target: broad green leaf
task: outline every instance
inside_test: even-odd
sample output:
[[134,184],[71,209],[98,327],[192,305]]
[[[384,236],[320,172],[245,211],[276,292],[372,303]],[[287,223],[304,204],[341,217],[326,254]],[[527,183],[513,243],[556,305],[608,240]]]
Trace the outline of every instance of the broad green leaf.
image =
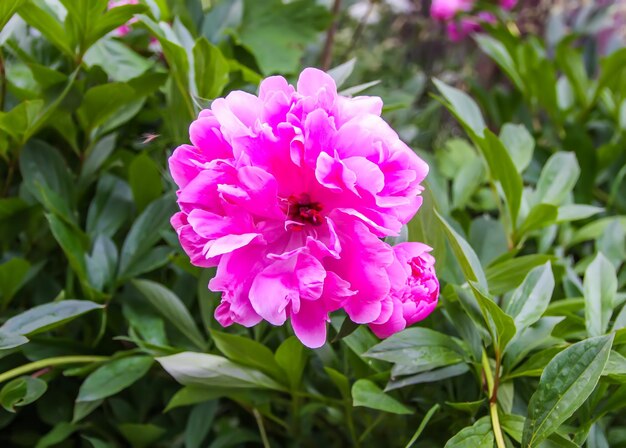
[[482,216],[472,220],[468,237],[468,241],[472,248],[474,248],[482,264],[486,266],[494,260],[508,252],[508,246],[504,226],[502,222],[486,216]]
[[345,62],[327,71],[327,72],[334,80],[338,88],[342,86],[345,83],[352,73],[355,67],[357,61],[355,57]]
[[471,426],[465,428],[460,431],[446,443],[445,448],[493,448],[494,444],[494,435],[492,431],[491,423],[488,417],[483,417],[477,421]]
[[477,143],[488,165],[491,178],[500,182],[506,201],[511,221],[513,225],[517,222],[517,218],[521,204],[523,185],[522,179],[513,162],[507,150],[497,136],[487,129],[484,132],[484,138],[478,139]]
[[427,328],[409,328],[395,334],[368,350],[363,356],[395,363],[393,374],[398,375],[412,374],[462,362],[467,355],[459,343],[454,338]]
[[551,360],[542,373],[538,386],[529,403],[528,414],[524,427],[522,446],[531,448],[537,446],[549,436],[579,408],[593,391],[608,361],[614,334],[587,339],[574,344],[558,354]]
[[516,326],[513,318],[504,312],[485,292],[481,291],[479,285],[470,281],[470,286],[472,287],[486,323],[490,331],[496,350],[502,355],[507,345],[516,334]]
[[602,253],[598,253],[585,272],[584,282],[585,314],[585,320],[588,336],[598,336],[605,333],[615,305],[615,301],[617,289],[617,279],[614,266]]
[[118,258],[118,252],[116,247],[111,239],[103,235],[99,235],[96,239],[93,246],[92,254],[86,256],[86,265],[89,282],[95,289],[101,291],[110,286],[114,281]]
[[154,62],[141,56],[135,52],[125,44],[116,39],[103,38],[90,47],[82,60],[89,66],[99,65],[106,72],[113,81],[126,82],[143,74],[154,65]]
[[88,131],[90,131],[103,124],[110,116],[119,111],[135,98],[135,91],[127,83],[109,83],[93,87],[87,91],[77,112],[79,118],[84,128]]
[[285,390],[284,387],[261,372],[257,370],[237,364],[223,357],[209,354],[188,352],[183,352],[177,354],[156,359],[169,374],[182,385],[198,387],[209,386],[231,388],[256,388],[280,390]]
[[130,386],[145,375],[148,371],[153,363],[153,358],[146,356],[131,356],[117,359],[102,365],[87,377],[81,386],[76,401],[79,402],[86,402],[100,400],[116,394]]
[[94,43],[111,31],[126,23],[134,17],[132,16],[146,11],[146,6],[141,4],[128,4],[126,5],[122,5],[111,8],[103,14],[97,16],[96,24],[91,29],[87,29],[88,33],[87,35],[85,47],[83,51],[90,47]]
[[626,216],[612,216],[595,220],[580,228],[573,236],[569,242],[569,246],[572,246],[581,242],[598,238],[605,232],[607,227],[616,219],[620,222],[622,227],[626,232]]
[[203,442],[212,427],[214,418],[218,410],[218,400],[214,400],[196,405],[192,410],[188,418],[185,430],[185,448],[199,448],[203,446]]
[[21,345],[25,344],[30,340],[22,335],[8,332],[0,328],[0,350],[6,350],[17,347]]
[[614,221],[610,223],[603,235],[598,238],[596,242],[596,250],[604,255],[612,263],[617,271],[626,259],[626,233],[616,218]]
[[607,376],[614,380],[619,381],[623,383],[626,382],[626,358],[617,351],[612,350],[609,357],[602,374],[603,376]]
[[558,213],[559,209],[555,205],[539,203],[532,208],[526,218],[520,226],[517,233],[519,237],[538,229],[554,224],[558,218]]
[[16,257],[9,260],[4,263],[0,264],[0,309],[7,305],[11,300],[15,294],[23,285],[31,266],[29,262],[21,258]]
[[147,205],[161,196],[163,189],[159,167],[146,153],[141,153],[133,159],[129,166],[129,182],[138,211],[143,211]]
[[437,211],[433,212],[442,224],[456,258],[460,265],[467,280],[476,282],[483,287],[487,287],[487,280],[483,271],[479,260],[475,252],[465,239],[458,234]]
[[204,348],[206,344],[202,335],[199,331],[190,313],[180,299],[171,291],[165,287],[152,281],[139,279],[136,279],[131,282],[161,314],[165,318],[171,322],[177,329],[199,348]]
[[132,211],[133,202],[131,190],[126,182],[112,175],[105,174],[99,178],[95,193],[88,209],[86,227],[87,233],[91,236],[103,235],[112,238],[123,224],[128,220]]
[[585,219],[604,211],[604,208],[589,205],[579,204],[570,204],[566,205],[558,206],[557,223],[575,221]]
[[306,0],[297,0],[286,3],[280,0],[266,0],[262,2],[255,0],[244,0],[243,17],[238,35],[243,45],[248,48],[255,57],[262,72],[267,75],[274,73],[294,73],[299,67],[300,59],[304,53],[304,49],[326,26],[330,17],[326,8]]
[[499,136],[501,141],[508,151],[512,160],[516,167],[518,172],[521,173],[526,169],[531,162],[535,145],[535,140],[525,126],[520,124],[516,124],[506,123],[502,128]]
[[540,177],[537,183],[534,199],[535,203],[551,204],[557,206],[561,205],[567,195],[571,192],[577,181],[580,174],[580,169],[575,154],[570,152],[557,152],[551,156],[543,167]]
[[166,429],[150,423],[146,424],[130,423],[118,424],[118,430],[130,444],[134,448],[147,448],[155,446],[155,442],[161,438],[167,431]]
[[453,200],[452,207],[460,209],[464,208],[478,189],[484,182],[485,170],[484,163],[480,158],[476,157],[470,162],[461,167],[454,177],[452,189],[453,195]]
[[390,396],[384,393],[376,384],[369,380],[365,379],[359,379],[353,384],[352,388],[353,406],[361,406],[395,414],[413,414],[412,410]]
[[93,401],[77,401],[74,403],[74,407],[72,419],[72,423],[76,423],[78,422],[90,414],[102,404],[103,400],[95,400]]
[[84,286],[89,286],[88,281],[86,259],[86,250],[85,241],[82,234],[78,232],[72,227],[53,214],[44,214],[48,221],[50,229],[54,237],[61,247],[67,258],[72,269],[77,275]]
[[47,389],[47,383],[41,379],[28,376],[22,376],[11,381],[5,384],[0,391],[0,403],[4,409],[10,412],[15,412],[15,406],[24,406],[35,401],[45,393]]
[[212,99],[218,97],[228,83],[229,79],[229,65],[219,48],[213,45],[204,36],[196,40],[193,50],[194,62],[194,74],[197,93],[201,98],[208,99]]
[[123,244],[120,256],[120,263],[118,269],[118,278],[128,278],[127,271],[129,271],[133,264],[140,262],[152,248],[156,242],[160,240],[161,236],[160,232],[170,227],[169,220],[175,210],[175,202],[171,196],[167,195],[150,204],[146,208],[134,222]]
[[297,389],[301,382],[303,373],[306,366],[307,356],[307,351],[303,345],[295,336],[291,336],[284,341],[278,348],[274,356],[276,362],[285,373],[286,374],[292,389]]
[[493,59],[496,63],[507,75],[520,91],[525,92],[525,84],[518,70],[515,62],[504,44],[498,40],[486,34],[480,34],[476,33],[474,38],[483,52]]
[[43,100],[27,100],[22,102],[7,112],[0,112],[0,130],[5,132],[10,135],[20,144],[24,144],[27,139],[27,135],[30,135],[43,109],[44,104]]
[[219,351],[223,353],[227,358],[243,365],[255,368],[280,381],[284,378],[282,371],[280,367],[275,360],[274,355],[269,349],[262,344],[246,337],[230,334],[213,330],[211,336]]
[[518,257],[506,260],[493,264],[487,268],[485,273],[489,287],[489,292],[495,295],[499,295],[514,289],[520,285],[528,273],[535,267],[545,264],[546,262],[556,260],[552,255],[535,254]]
[[2,30],[11,17],[15,14],[19,7],[28,0],[4,0],[0,5],[0,30]]
[[56,47],[67,56],[74,57],[74,53],[70,46],[68,39],[68,35],[65,31],[63,26],[58,20],[43,9],[36,2],[31,0],[22,5],[18,10],[18,13],[28,24],[37,29]]
[[437,79],[433,79],[434,84],[441,93],[447,102],[447,106],[457,118],[466,125],[468,129],[474,133],[476,137],[483,138],[486,127],[481,111],[475,101],[468,95],[464,92],[460,90],[447,85]]
[[398,389],[412,385],[435,382],[439,382],[443,380],[461,375],[469,372],[470,369],[467,363],[460,363],[429,371],[418,374],[390,380],[384,390],[387,391]]
[[342,398],[346,399],[350,398],[351,394],[350,389],[350,383],[347,377],[342,373],[330,367],[325,366],[324,370],[327,374],[333,383],[337,388],[341,394]]
[[30,309],[7,320],[1,328],[0,326],[0,331],[26,336],[47,331],[62,325],[67,322],[81,315],[93,310],[103,308],[103,306],[86,300],[64,300],[59,302],[52,302],[30,308]]
[[69,437],[76,431],[77,431],[78,427],[71,423],[65,422],[60,422],[55,425],[47,434],[40,438],[34,448],[46,448],[55,446],[64,441]]
[[537,322],[548,307],[555,286],[554,275],[553,275],[550,262],[546,263],[531,270],[525,278],[523,282],[514,292],[506,308],[506,313],[513,318],[518,332],[519,332]]

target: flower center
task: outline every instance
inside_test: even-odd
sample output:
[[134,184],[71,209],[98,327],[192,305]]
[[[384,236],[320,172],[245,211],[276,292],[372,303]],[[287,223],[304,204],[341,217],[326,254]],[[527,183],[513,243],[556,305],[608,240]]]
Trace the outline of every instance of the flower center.
[[321,225],[324,222],[324,218],[321,213],[322,205],[318,202],[311,201],[310,197],[306,192],[297,196],[292,194],[288,199],[288,207],[287,214],[290,219],[304,223],[308,223],[317,226]]

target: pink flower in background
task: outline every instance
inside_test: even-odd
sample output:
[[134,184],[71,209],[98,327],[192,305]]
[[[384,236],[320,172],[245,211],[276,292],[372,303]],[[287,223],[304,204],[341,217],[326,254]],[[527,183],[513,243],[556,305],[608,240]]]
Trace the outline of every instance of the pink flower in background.
[[516,5],[518,1],[519,0],[500,0],[499,5],[500,3],[500,7],[506,10],[508,10],[513,9]]
[[[137,19],[133,18],[125,24],[115,29],[112,33],[117,37],[122,37],[130,33],[131,29],[131,25],[137,21]],[[108,9],[110,9],[121,6],[128,5],[134,5],[139,4],[139,0],[109,0],[108,5]]]
[[460,41],[472,34],[483,30],[482,24],[489,23],[495,23],[496,19],[491,13],[485,12],[479,12],[476,17],[469,16],[467,17],[463,17],[457,21],[451,21],[448,23],[446,28],[448,36],[452,42],[456,42]]
[[436,308],[439,292],[439,285],[434,268],[435,259],[428,253],[432,249],[423,243],[402,243],[393,247],[395,261],[388,269],[392,283],[389,295],[384,306],[390,312],[390,317],[383,319],[383,323],[374,322],[369,324],[374,333],[381,338],[387,337],[427,317]]
[[434,19],[442,21],[448,21],[454,18],[458,13],[471,10],[474,4],[474,0],[432,0],[430,12],[431,15]]
[[[429,168],[380,117],[383,102],[377,97],[346,98],[338,95],[333,79],[323,72],[312,68],[303,70],[295,89],[279,76],[264,79],[256,96],[238,90],[213,102],[210,110],[203,110],[190,127],[191,144],[178,147],[170,159],[170,171],[179,188],[178,201],[181,211],[171,218],[181,243],[193,264],[203,267],[217,266],[217,274],[209,283],[210,290],[223,292],[215,316],[224,327],[236,323],[250,327],[264,320],[279,326],[289,320],[297,336],[309,348],[324,345],[329,313],[342,308],[355,323],[382,325],[399,314],[394,305],[399,300],[408,311],[402,314],[406,326],[426,316],[433,309],[420,305],[426,298],[422,285],[432,289],[433,270],[426,246],[403,252],[386,244],[381,238],[397,234],[421,206],[420,185]],[[419,269],[408,268],[414,260]]]

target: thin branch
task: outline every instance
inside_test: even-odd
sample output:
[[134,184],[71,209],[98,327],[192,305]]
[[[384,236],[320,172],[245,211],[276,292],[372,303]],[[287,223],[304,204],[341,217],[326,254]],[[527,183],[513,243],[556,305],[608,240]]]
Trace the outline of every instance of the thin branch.
[[334,0],[332,11],[333,20],[330,26],[327,31],[325,44],[323,50],[321,58],[321,66],[324,71],[326,71],[330,68],[332,61],[332,57],[334,41],[334,38],[337,26],[338,18],[341,2],[341,0]]

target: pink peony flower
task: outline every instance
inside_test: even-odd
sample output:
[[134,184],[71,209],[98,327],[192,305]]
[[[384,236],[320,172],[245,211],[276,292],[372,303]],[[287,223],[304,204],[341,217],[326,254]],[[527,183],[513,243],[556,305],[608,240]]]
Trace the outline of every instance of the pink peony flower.
[[434,19],[442,21],[448,21],[454,18],[458,13],[471,10],[474,4],[474,0],[432,0],[430,12],[431,15]]
[[517,4],[518,0],[500,0],[499,3],[500,7],[506,10],[509,10],[514,8]]
[[[113,35],[117,37],[122,37],[130,33],[131,29],[131,25],[137,21],[137,19],[133,18],[126,23],[120,26],[113,31]],[[108,9],[110,9],[121,6],[128,5],[134,5],[139,4],[139,0],[109,0],[108,5]]]
[[390,317],[382,319],[383,323],[373,322],[368,325],[376,335],[382,338],[387,337],[427,317],[436,308],[439,292],[439,285],[434,268],[435,259],[428,252],[432,249],[423,243],[402,243],[393,247],[395,259],[393,264],[388,268],[389,276],[393,279],[390,292],[382,306],[388,310]]
[[452,21],[448,23],[446,28],[449,39],[454,42],[460,41],[472,34],[483,30],[482,24],[487,23],[495,23],[496,19],[491,13],[485,12],[479,12],[475,17],[473,16],[463,17],[457,21]]
[[[302,71],[296,89],[280,76],[269,77],[261,83],[258,96],[236,91],[213,102],[210,110],[203,110],[189,128],[191,144],[178,147],[169,160],[171,174],[178,186],[179,211],[171,220],[182,246],[194,264],[201,267],[217,266],[217,274],[209,283],[210,290],[222,292],[222,299],[214,315],[224,327],[236,323],[250,327],[264,320],[279,326],[289,320],[297,336],[305,345],[314,348],[324,344],[329,313],[342,308],[355,323],[383,325],[395,315],[394,298],[407,308],[405,326],[426,316],[422,288],[402,289],[398,284],[425,285],[432,291],[432,258],[427,258],[425,246],[400,246],[395,250],[380,239],[398,233],[417,211],[422,202],[420,185],[429,168],[397,135],[380,116],[383,102],[377,97],[346,98],[338,95],[333,79],[322,71],[310,68]],[[407,266],[397,269],[398,260],[410,260],[423,260],[428,267],[414,271],[409,282]],[[411,300],[412,290],[422,295]]]

